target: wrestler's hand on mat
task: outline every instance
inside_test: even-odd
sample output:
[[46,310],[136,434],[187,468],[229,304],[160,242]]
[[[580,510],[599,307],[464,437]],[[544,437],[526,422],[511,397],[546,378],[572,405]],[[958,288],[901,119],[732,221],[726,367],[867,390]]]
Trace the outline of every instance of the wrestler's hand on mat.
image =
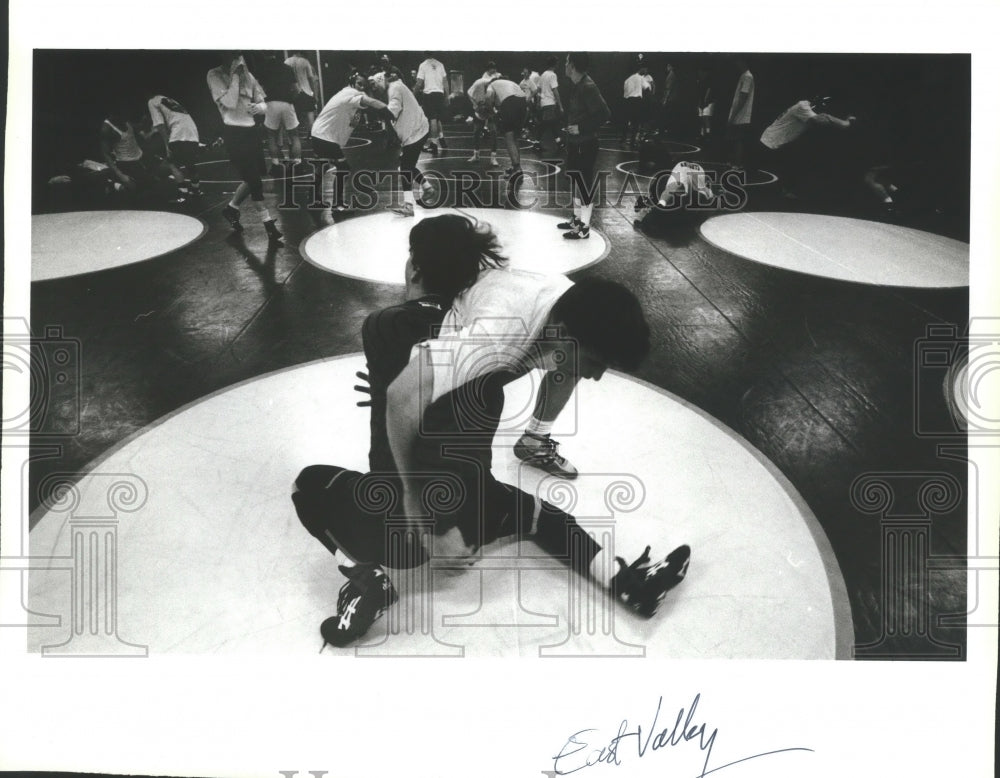
[[371,394],[370,379],[369,375],[367,373],[360,371],[356,371],[356,377],[368,384],[367,386],[355,384],[354,390],[368,396],[368,399],[364,399],[357,401],[356,405],[359,407],[370,407],[372,403],[370,398]]

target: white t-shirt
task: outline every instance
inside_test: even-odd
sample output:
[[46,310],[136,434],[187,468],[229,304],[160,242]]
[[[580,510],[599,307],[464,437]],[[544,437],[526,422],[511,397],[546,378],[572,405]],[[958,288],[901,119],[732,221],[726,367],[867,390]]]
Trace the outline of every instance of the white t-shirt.
[[396,117],[394,127],[401,144],[405,146],[410,145],[418,141],[429,132],[429,123],[422,109],[413,93],[401,80],[390,81],[387,86],[388,108]]
[[[740,76],[734,96],[729,119],[730,123],[738,125],[750,123],[751,119],[755,88],[754,78],[751,72],[747,70]],[[744,103],[738,112],[733,113],[732,108],[734,109],[741,93],[746,94],[746,98]]]
[[498,106],[505,100],[510,97],[518,97],[525,98],[526,96],[517,83],[504,79],[498,79],[490,83],[486,91],[488,99],[492,100],[494,105]]
[[284,61],[284,64],[291,67],[294,72],[301,91],[311,96],[315,96],[312,89],[312,81],[315,77],[315,73],[312,65],[309,60],[299,56],[291,56]]
[[524,79],[518,84],[523,94],[531,101],[533,100],[538,90],[536,83],[532,81],[530,76]]
[[696,163],[682,161],[674,166],[672,170],[664,192],[664,196],[674,192],[695,192],[704,191],[707,195],[711,194],[703,167]]
[[545,276],[518,270],[502,269],[483,270],[475,284],[455,298],[451,309],[443,319],[440,337],[422,344],[423,354],[433,370],[432,401],[473,379],[495,372],[508,371],[521,372],[518,367],[528,363],[533,367],[544,367],[535,360],[534,342],[541,337],[552,307],[572,284],[566,276]]
[[558,79],[555,73],[551,70],[546,70],[540,77],[539,83],[540,91],[540,106],[543,107],[552,105],[556,105],[555,97],[552,91],[558,88]]
[[249,109],[251,104],[259,104],[264,102],[265,94],[256,79],[249,71],[245,71],[240,80],[239,90],[235,106],[229,107],[221,104],[218,100],[229,92],[232,76],[227,68],[220,66],[209,71],[207,75],[207,81],[212,97],[218,108],[224,124],[230,126],[254,127],[255,121]]
[[809,121],[817,115],[808,100],[802,100],[788,109],[769,126],[764,131],[760,139],[762,144],[772,149],[777,149],[797,139],[806,131]]
[[153,128],[165,125],[169,132],[168,142],[199,142],[199,136],[197,128],[193,120],[184,107],[170,98],[160,95],[156,95],[148,101],[148,109],[150,113]]
[[648,73],[642,77],[643,81],[643,89],[651,94],[655,91],[655,83],[653,77]]
[[427,59],[420,64],[416,78],[423,80],[423,93],[444,92],[444,86],[447,73],[443,64],[435,59]]
[[467,93],[473,105],[473,108],[477,116],[481,119],[485,118],[486,107],[485,106],[487,87],[494,77],[490,76],[481,78],[475,81],[469,89]]
[[643,95],[644,83],[643,76],[638,73],[634,73],[625,80],[624,85],[624,99],[637,98],[641,98]]
[[325,105],[313,124],[311,134],[315,137],[343,146],[350,138],[353,131],[352,121],[362,104],[364,93],[348,85],[335,94]]

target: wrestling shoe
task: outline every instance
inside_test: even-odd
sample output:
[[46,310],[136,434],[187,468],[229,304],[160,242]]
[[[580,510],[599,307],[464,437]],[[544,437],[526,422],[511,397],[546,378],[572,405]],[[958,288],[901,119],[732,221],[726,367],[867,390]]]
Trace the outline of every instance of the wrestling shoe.
[[583,224],[581,220],[574,216],[571,220],[557,224],[557,228],[561,230],[573,230],[579,228]]
[[480,157],[478,151],[475,151],[471,157],[466,161],[469,162],[475,162],[479,161]]
[[589,225],[587,225],[580,223],[575,228],[563,233],[563,239],[575,240],[588,239],[590,230]]
[[686,575],[690,561],[691,551],[689,546],[683,545],[673,551],[661,562],[650,564],[649,545],[635,562],[627,566],[621,557],[615,557],[620,569],[611,581],[611,590],[614,596],[623,602],[629,608],[645,618],[651,618],[656,612],[666,593],[679,584]]
[[399,215],[406,217],[414,217],[414,206],[409,203],[404,203],[397,206],[391,206],[389,210]]
[[269,241],[274,242],[280,241],[282,237],[282,233],[277,228],[275,220],[271,219],[263,222]]
[[339,566],[340,571],[348,578],[338,594],[337,615],[323,621],[319,630],[324,641],[337,647],[343,647],[365,635],[374,623],[399,597],[381,566],[359,565],[354,567]]
[[442,151],[447,151],[448,147],[446,139],[442,136],[443,137],[439,137],[438,142]]
[[571,480],[577,478],[578,470],[567,459],[558,453],[558,443],[547,435],[543,436],[525,432],[517,442],[513,449],[515,456],[529,465],[561,478]]
[[239,209],[227,204],[223,209],[222,214],[230,226],[233,231],[239,233],[243,231],[243,227],[240,221],[240,213]]
[[490,163],[489,163],[491,167],[499,167],[500,164],[497,158],[496,153],[491,153],[490,159]]

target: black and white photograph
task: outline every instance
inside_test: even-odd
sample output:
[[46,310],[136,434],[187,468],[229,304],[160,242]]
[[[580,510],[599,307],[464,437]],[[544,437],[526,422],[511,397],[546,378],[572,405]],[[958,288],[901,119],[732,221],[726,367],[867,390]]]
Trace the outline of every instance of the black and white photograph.
[[[610,7],[547,38],[527,33],[542,8],[456,10],[344,10],[213,5],[188,37],[168,11],[163,31],[148,29],[158,11],[110,4],[100,13],[125,16],[92,36],[75,24],[83,10],[14,4],[7,99],[0,637],[9,696],[0,727],[0,771],[176,776],[521,775],[796,775],[986,773],[994,760],[997,638],[1000,313],[996,309],[998,60],[981,31],[962,44],[943,7],[924,11],[912,37],[789,26],[770,30],[748,9],[622,9],[634,29]],[[678,23],[734,14],[754,35],[678,35]],[[376,29],[321,35],[308,21],[365,27],[360,11]],[[968,12],[987,31],[997,12]]]

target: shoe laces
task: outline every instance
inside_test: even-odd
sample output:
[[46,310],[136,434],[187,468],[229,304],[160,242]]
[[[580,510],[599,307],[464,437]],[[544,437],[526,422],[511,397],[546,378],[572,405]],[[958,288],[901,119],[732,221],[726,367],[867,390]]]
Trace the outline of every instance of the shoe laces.
[[566,459],[558,454],[558,449],[559,443],[549,436],[532,436],[535,440],[539,441],[540,445],[533,453],[533,457],[538,459],[547,463],[552,462],[561,466],[566,463]]

